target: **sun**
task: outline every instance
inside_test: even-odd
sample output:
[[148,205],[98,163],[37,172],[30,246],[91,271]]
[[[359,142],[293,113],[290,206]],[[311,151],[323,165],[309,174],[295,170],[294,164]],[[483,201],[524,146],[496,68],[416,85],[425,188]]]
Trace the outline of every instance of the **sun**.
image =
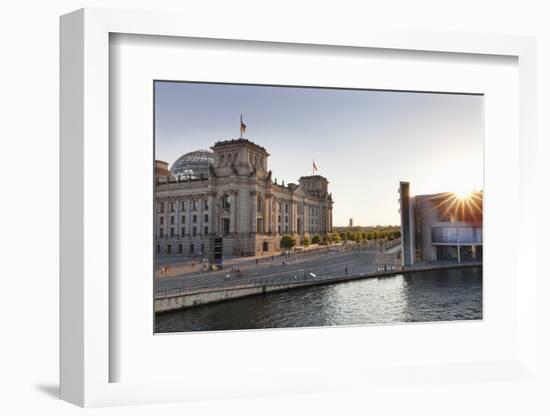
[[457,198],[462,200],[469,199],[471,196],[473,192],[473,190],[464,188],[464,189],[455,190],[453,193]]

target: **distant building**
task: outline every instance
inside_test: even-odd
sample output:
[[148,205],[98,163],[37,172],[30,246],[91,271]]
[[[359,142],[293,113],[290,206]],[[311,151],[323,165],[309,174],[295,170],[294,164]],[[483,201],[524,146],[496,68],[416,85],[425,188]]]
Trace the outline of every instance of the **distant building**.
[[349,221],[349,227],[352,228],[353,226],[353,218],[350,218]]
[[163,161],[157,160],[155,162],[155,177],[158,178],[166,178],[170,176],[170,172],[168,168],[168,163]]
[[318,175],[300,177],[298,183],[278,184],[268,167],[269,154],[266,149],[246,139],[219,141],[208,150],[198,150],[181,156],[172,166],[168,175],[163,162],[156,161],[157,175],[155,193],[156,202],[155,225],[156,253],[190,256],[211,254],[215,238],[223,238],[223,254],[244,255],[256,255],[281,249],[280,242],[283,235],[293,235],[299,242],[305,235],[324,234],[332,232],[332,197],[328,190],[328,179]]
[[399,190],[400,194],[400,205],[402,248],[402,263],[405,267],[419,262],[452,261],[461,262],[482,260],[483,239],[482,220],[483,192],[473,192],[465,198],[451,192],[428,195],[411,196],[409,182],[401,182]]

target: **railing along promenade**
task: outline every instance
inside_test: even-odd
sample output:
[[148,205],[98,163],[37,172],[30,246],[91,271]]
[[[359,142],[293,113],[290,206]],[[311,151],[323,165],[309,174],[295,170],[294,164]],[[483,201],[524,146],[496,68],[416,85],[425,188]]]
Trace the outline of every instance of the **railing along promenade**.
[[231,277],[231,279],[247,279],[243,281],[228,280],[214,284],[197,285],[187,288],[175,288],[160,290],[155,292],[155,299],[160,299],[213,292],[217,292],[223,290],[237,290],[242,289],[284,286],[290,287],[328,283],[335,283],[358,279],[393,276],[400,274],[443,269],[481,266],[481,262],[474,261],[458,263],[454,262],[431,264],[421,264],[406,267],[394,265],[387,265],[377,266],[377,270],[369,272],[364,272],[364,266],[331,273],[313,273],[305,271],[300,273],[292,274],[292,271],[286,272],[284,276],[264,278],[253,278]]

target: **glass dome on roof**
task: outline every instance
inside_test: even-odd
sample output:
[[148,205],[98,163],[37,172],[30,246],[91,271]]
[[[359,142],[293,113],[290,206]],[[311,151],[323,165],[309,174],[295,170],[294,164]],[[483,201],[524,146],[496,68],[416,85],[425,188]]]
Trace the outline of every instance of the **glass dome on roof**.
[[207,150],[201,149],[183,155],[176,160],[171,167],[170,171],[174,177],[184,180],[206,178],[209,176],[209,169],[213,162],[213,152]]

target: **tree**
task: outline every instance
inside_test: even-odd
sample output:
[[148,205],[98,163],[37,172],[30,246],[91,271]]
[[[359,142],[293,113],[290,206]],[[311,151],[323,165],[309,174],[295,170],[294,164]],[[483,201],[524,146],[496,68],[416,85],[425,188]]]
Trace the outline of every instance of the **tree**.
[[282,248],[286,249],[290,249],[296,245],[296,241],[292,236],[288,235],[284,235],[281,239],[280,243],[281,247]]
[[314,244],[318,244],[320,243],[320,239],[319,235],[314,235],[312,238],[312,243]]
[[333,233],[332,236],[332,241],[336,243],[340,242],[340,235],[337,233]]
[[304,236],[302,243],[303,246],[308,247],[310,244],[310,240],[308,236]]

